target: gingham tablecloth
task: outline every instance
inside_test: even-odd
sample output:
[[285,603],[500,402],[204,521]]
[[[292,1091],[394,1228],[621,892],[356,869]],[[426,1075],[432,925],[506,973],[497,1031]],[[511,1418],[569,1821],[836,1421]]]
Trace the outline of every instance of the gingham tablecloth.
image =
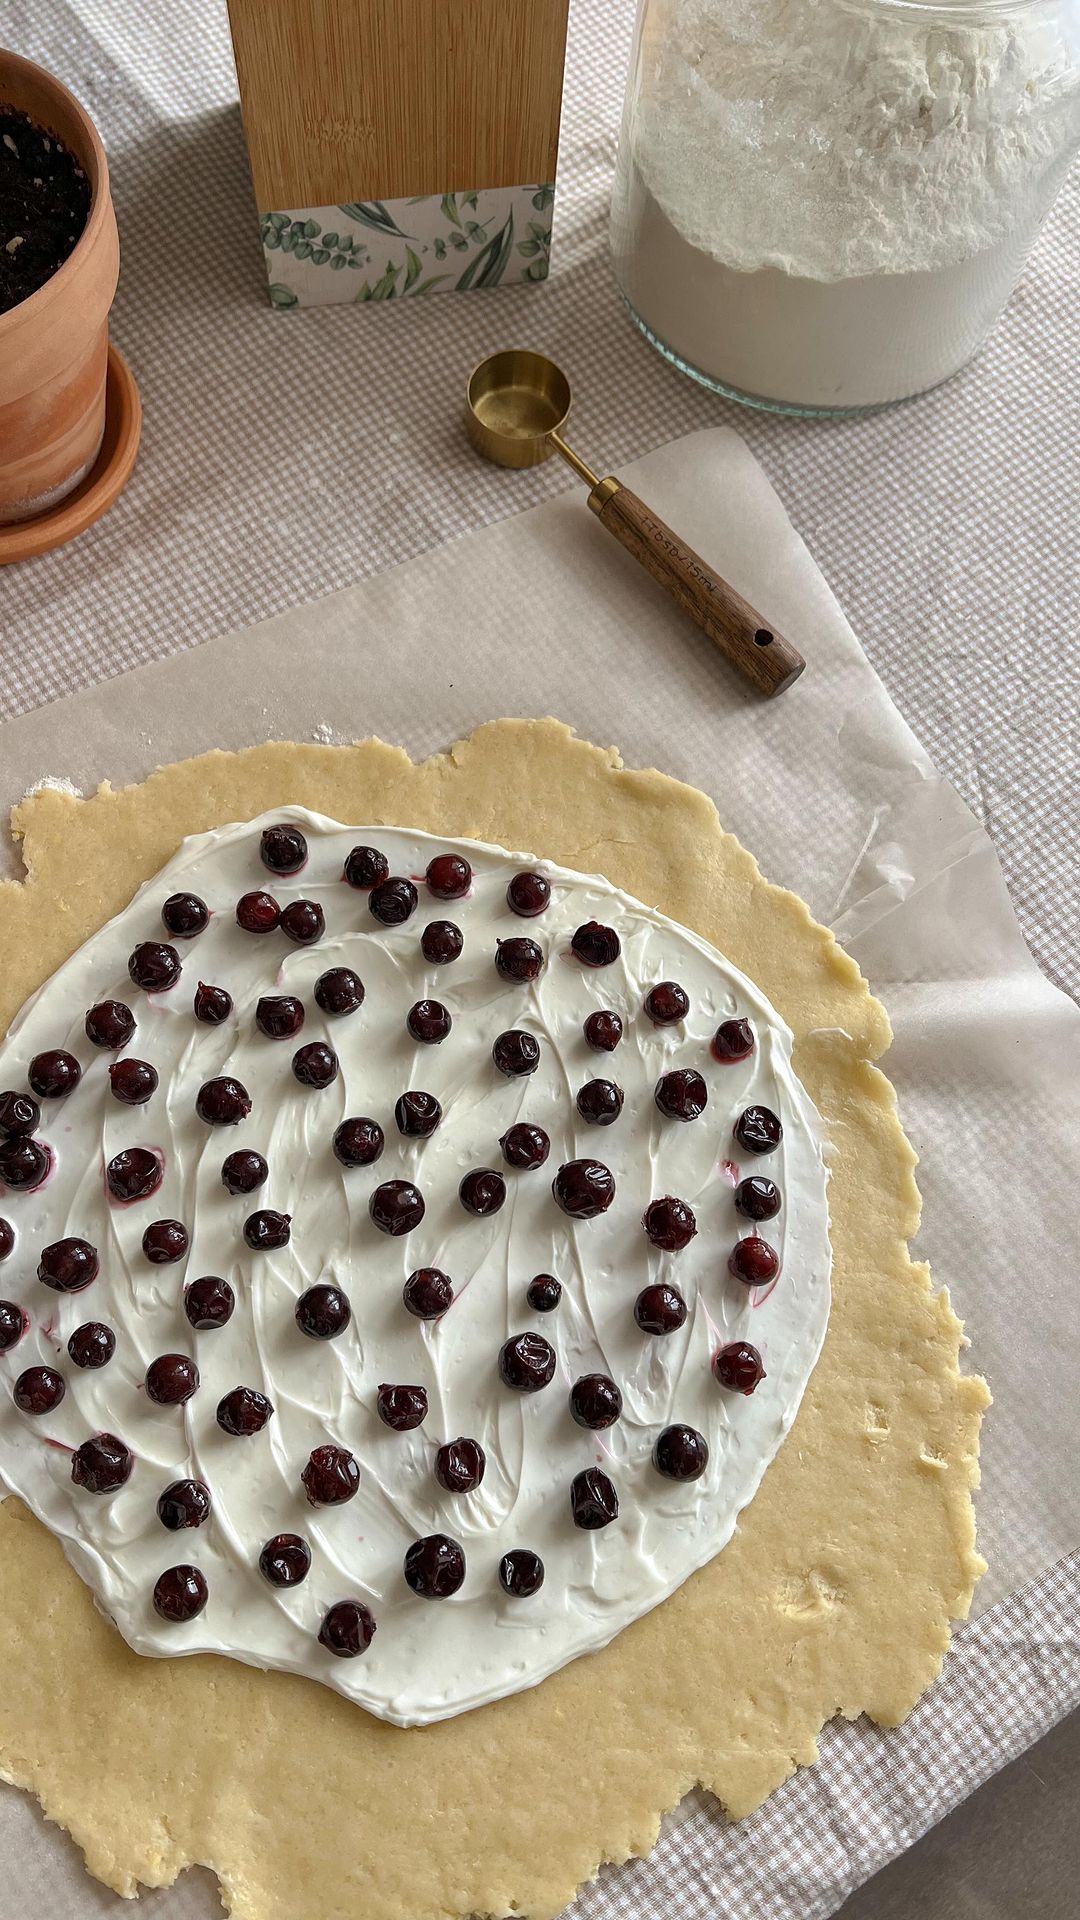
[[[553,271],[547,287],[428,299],[396,308],[277,314],[268,307],[222,0],[7,0],[0,29],[5,42],[54,68],[91,109],[109,148],[124,261],[113,331],[137,373],[145,408],[143,452],[129,491],[105,521],[70,550],[0,574],[0,717],[6,717],[379,571],[571,485],[557,463],[523,477],[480,466],[463,445],[460,396],[471,363],[495,346],[528,342],[556,356],[575,382],[575,438],[605,471],[693,428],[727,420],[739,429],[771,477],[907,721],[995,838],[1026,935],[1050,977],[1076,995],[1080,969],[1080,180],[1074,171],[999,328],[976,364],[938,393],[909,407],[847,423],[796,422],[737,409],[702,392],[667,368],[626,323],[606,259],[606,211],[632,20],[630,0],[578,0],[572,10]],[[1080,1701],[1080,1555],[960,1630],[943,1676],[900,1732],[830,1725],[821,1757],[739,1828],[724,1828],[705,1795],[683,1803],[650,1861],[604,1872],[575,1908],[583,1918],[814,1920]],[[147,1902],[164,1920],[214,1911],[208,1889],[193,1883]],[[85,1913],[112,1911],[111,1900],[88,1892]]]

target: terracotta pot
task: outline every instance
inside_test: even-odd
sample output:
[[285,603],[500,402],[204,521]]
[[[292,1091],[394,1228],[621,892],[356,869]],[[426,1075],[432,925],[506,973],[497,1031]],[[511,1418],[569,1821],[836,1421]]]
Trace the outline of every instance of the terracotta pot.
[[37,292],[0,316],[0,525],[30,518],[62,501],[82,480],[96,461],[104,433],[108,316],[118,280],[119,248],[104,147],[89,117],[70,92],[42,68],[0,48],[0,103],[25,112],[73,153],[89,178],[92,198],[86,227],[68,259]]

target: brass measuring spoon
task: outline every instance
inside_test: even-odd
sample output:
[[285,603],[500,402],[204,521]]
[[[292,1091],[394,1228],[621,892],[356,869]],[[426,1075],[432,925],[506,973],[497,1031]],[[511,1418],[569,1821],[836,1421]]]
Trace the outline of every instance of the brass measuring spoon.
[[614,477],[599,478],[561,436],[572,406],[569,379],[551,360],[533,351],[512,349],[498,352],[481,361],[472,374],[467,388],[467,429],[471,445],[486,459],[517,470],[541,463],[556,451],[591,488],[587,502],[603,524],[716,645],[758,692],[768,697],[782,693],[802,672],[806,663],[797,650],[770,626],[746,601],[637,497]]

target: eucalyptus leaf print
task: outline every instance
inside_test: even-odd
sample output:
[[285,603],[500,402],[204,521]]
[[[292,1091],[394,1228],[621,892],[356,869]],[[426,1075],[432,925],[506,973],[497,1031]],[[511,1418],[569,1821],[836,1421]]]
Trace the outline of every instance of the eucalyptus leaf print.
[[496,285],[501,279],[511,253],[514,229],[512,209],[508,214],[505,224],[474,257],[458,280],[457,287],[459,291]]
[[359,223],[384,235],[392,235],[402,239],[406,239],[416,237],[404,233],[393,218],[384,203],[377,201],[367,203],[341,203],[339,210]]
[[301,261],[309,260],[316,266],[328,265],[339,270],[348,265],[365,265],[369,259],[368,250],[349,235],[340,234],[334,230],[323,231],[318,221],[310,216],[302,220],[285,214],[273,213],[262,216],[260,223],[264,248],[267,252],[282,251]]
[[384,273],[374,285],[365,281],[356,295],[356,303],[381,302],[396,298],[398,276],[403,272],[401,267],[388,262]]
[[553,187],[544,184],[450,192],[398,200],[340,203],[334,207],[275,210],[259,217],[273,305],[280,308],[340,303],[383,304],[436,291],[467,290],[512,282],[536,283],[547,276]]

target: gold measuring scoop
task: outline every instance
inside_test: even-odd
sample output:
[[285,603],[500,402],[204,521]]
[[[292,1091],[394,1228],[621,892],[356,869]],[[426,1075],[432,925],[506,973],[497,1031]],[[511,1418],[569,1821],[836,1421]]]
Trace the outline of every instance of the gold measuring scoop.
[[587,501],[602,523],[695,622],[760,694],[771,697],[784,691],[802,673],[806,661],[746,601],[637,497],[614,477],[599,478],[561,436],[572,404],[568,378],[555,364],[537,352],[505,349],[484,359],[473,372],[467,388],[469,442],[486,459],[517,470],[541,463],[556,451],[591,488]]

